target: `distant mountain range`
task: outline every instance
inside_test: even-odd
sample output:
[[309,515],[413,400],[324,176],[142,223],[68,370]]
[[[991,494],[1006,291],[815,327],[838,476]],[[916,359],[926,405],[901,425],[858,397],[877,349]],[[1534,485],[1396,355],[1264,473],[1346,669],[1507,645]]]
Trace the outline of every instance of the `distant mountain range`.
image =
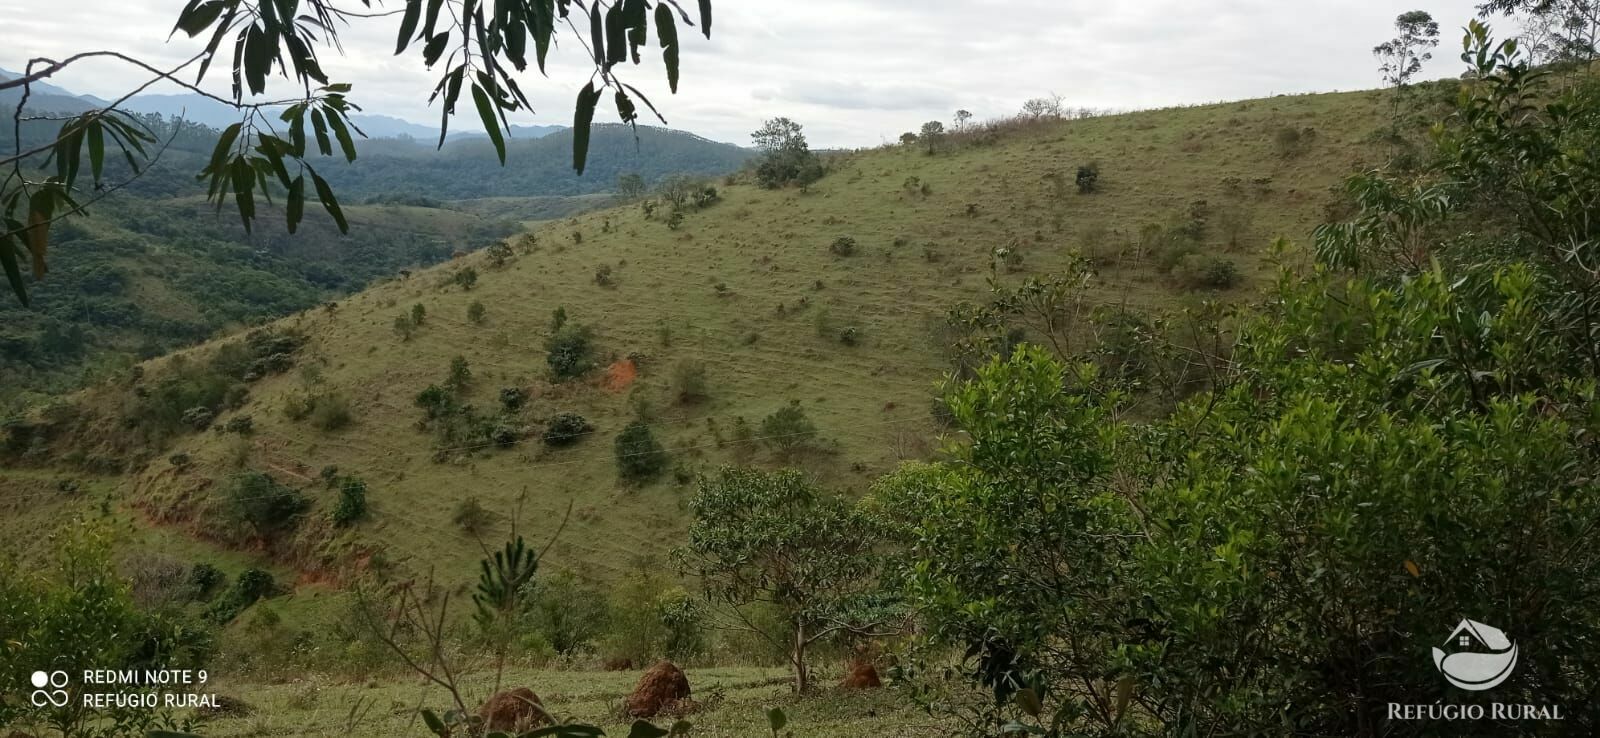
[[[195,94],[142,94],[127,101],[122,108],[130,112],[182,117],[186,120],[219,129],[238,121],[240,115],[229,105]],[[357,114],[351,116],[351,121],[371,138],[408,139],[431,145],[438,142],[438,128],[387,115]],[[26,105],[29,109],[42,112],[77,113],[108,105],[109,101],[90,95],[81,95],[61,87],[41,81],[33,84]],[[566,126],[513,125],[512,138],[534,139],[565,130]],[[486,138],[485,134],[470,123],[450,131],[448,138]],[[0,107],[13,108],[23,93],[20,89],[0,90]],[[0,68],[0,81],[20,78],[19,73]]]

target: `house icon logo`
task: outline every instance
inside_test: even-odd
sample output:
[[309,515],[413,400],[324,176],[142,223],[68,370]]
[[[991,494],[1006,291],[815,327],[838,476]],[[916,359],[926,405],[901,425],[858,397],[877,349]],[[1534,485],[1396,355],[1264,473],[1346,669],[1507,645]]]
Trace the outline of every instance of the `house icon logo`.
[[1464,690],[1475,691],[1488,690],[1500,684],[1511,675],[1516,665],[1518,654],[1517,646],[1500,629],[1465,618],[1455,629],[1443,647],[1433,647],[1432,652],[1435,665],[1451,684]]

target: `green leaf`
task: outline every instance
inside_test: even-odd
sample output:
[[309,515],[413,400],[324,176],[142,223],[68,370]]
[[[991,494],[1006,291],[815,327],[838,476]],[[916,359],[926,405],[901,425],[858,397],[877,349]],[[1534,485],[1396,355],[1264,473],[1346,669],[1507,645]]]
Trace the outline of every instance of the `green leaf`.
[[207,170],[215,174],[221,171],[230,151],[237,139],[242,127],[241,123],[235,123],[225,128],[212,152],[212,157]]
[[570,724],[564,725],[551,726],[524,733],[519,738],[598,738],[604,736],[604,731],[597,727],[585,725]]
[[212,24],[228,6],[234,4],[220,0],[192,0],[180,14],[172,33],[182,31],[191,38],[197,35]]
[[95,184],[99,184],[102,178],[105,152],[104,141],[104,131],[101,122],[97,119],[89,124],[87,132],[92,175]]
[[349,226],[332,189],[324,179],[308,167],[319,199],[324,208],[335,221],[341,233],[349,233]]
[[530,25],[530,31],[534,37],[536,50],[536,61],[542,74],[545,70],[545,62],[554,28],[555,23],[553,0],[532,0],[534,15]]
[[772,707],[767,710],[766,714],[771,732],[776,733],[786,727],[788,723],[786,715],[782,709],[777,707]]
[[600,96],[591,80],[580,92],[575,107],[573,155],[574,168],[580,176],[585,169],[591,134],[591,129],[595,108]]
[[488,135],[495,149],[501,165],[505,165],[506,151],[505,141],[498,120],[495,115],[493,105],[484,89],[477,84],[473,84],[470,89],[481,120]]
[[287,194],[286,213],[287,229],[290,234],[295,233],[303,216],[304,204],[304,181],[303,176],[296,176],[290,183]]
[[600,4],[596,1],[589,10],[591,29],[591,41],[595,64],[603,66],[606,62],[604,35],[602,25],[602,17],[599,12]]
[[234,159],[230,166],[230,171],[236,204],[243,225],[247,232],[251,231],[253,219],[255,214],[252,191],[256,183],[255,171],[245,157],[239,156]]
[[326,121],[331,128],[340,145],[341,150],[348,162],[352,162],[356,159],[357,153],[352,137],[340,113],[330,109],[325,116]]
[[3,266],[8,281],[21,306],[29,306],[30,302],[26,286],[23,280],[16,256],[17,245],[14,236],[6,235],[0,238],[0,266]]
[[707,39],[711,37],[712,23],[712,7],[711,0],[699,0],[699,10],[700,14],[702,31]]
[[395,54],[398,55],[404,52],[414,35],[421,16],[422,0],[405,0],[406,6],[398,34]]
[[623,90],[619,88],[615,93],[615,102],[619,116],[624,123],[634,123],[637,119],[637,108]]
[[319,151],[325,156],[332,156],[332,146],[327,130],[326,122],[320,109],[313,108],[310,113],[314,132]]
[[671,735],[668,730],[660,728],[645,720],[636,720],[632,725],[627,738],[660,738]]
[[437,715],[431,710],[424,709],[420,713],[425,723],[434,734],[443,738],[449,735],[449,731]]
[[425,64],[430,67],[438,61],[446,47],[450,37],[449,32],[442,32],[430,38],[425,47],[423,53]]
[[618,2],[612,6],[606,13],[605,22],[607,37],[607,53],[605,63],[607,67],[617,64],[626,60],[628,53],[627,28],[624,22],[622,3]]
[[675,94],[677,90],[679,77],[679,46],[675,19],[669,7],[664,3],[656,7],[656,18],[657,32],[667,72],[670,91]]

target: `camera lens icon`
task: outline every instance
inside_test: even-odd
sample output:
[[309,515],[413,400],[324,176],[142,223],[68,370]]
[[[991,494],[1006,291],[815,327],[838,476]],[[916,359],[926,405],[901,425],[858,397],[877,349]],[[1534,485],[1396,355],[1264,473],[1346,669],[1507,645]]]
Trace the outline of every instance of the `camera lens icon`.
[[69,700],[68,692],[64,689],[70,681],[67,673],[63,671],[46,672],[42,671],[36,671],[31,674],[30,681],[35,690],[30,696],[30,700],[34,706],[39,707],[51,706],[58,707],[65,707]]

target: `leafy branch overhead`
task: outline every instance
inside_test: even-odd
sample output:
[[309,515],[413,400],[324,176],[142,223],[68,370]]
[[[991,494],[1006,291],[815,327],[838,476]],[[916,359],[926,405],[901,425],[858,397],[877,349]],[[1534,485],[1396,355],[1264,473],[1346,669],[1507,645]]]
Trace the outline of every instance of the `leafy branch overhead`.
[[[139,68],[153,77],[115,102],[64,121],[48,145],[25,151],[19,135],[15,149],[0,160],[8,170],[0,186],[0,263],[19,302],[29,302],[21,265],[25,255],[37,280],[45,275],[49,225],[93,203],[76,197],[85,150],[97,199],[116,187],[103,184],[108,143],[128,161],[128,181],[138,177],[152,157],[153,133],[117,107],[163,79],[240,111],[240,120],[222,130],[199,179],[208,183],[208,197],[219,209],[230,199],[247,231],[257,216],[257,199],[283,198],[287,230],[294,233],[304,216],[306,197],[313,196],[344,233],[350,228],[332,188],[309,161],[313,156],[357,158],[356,138],[366,136],[349,118],[361,108],[348,98],[352,86],[333,81],[318,52],[343,49],[339,34],[354,22],[399,16],[394,54],[414,51],[440,75],[428,97],[429,104],[439,102],[441,148],[464,91],[504,165],[511,114],[535,109],[516,78],[532,65],[544,74],[550,51],[564,31],[584,48],[595,66],[575,103],[573,165],[580,175],[585,168],[595,108],[609,89],[620,120],[637,125],[640,102],[663,124],[667,122],[647,95],[618,76],[619,64],[641,64],[653,27],[670,91],[679,89],[681,50],[679,24],[698,28],[709,39],[712,22],[711,0],[698,0],[695,16],[678,0],[405,0],[403,8],[383,10],[364,0],[360,12],[339,7],[335,0],[190,0],[179,14],[171,34],[206,39],[203,50],[172,69],[159,69],[132,57],[109,51],[87,51],[62,60],[32,59],[21,77],[0,82],[0,89],[21,88],[23,94],[12,117],[20,131],[30,86],[85,58],[111,57]],[[231,42],[230,95],[216,95],[201,87],[214,60],[229,56],[224,42]],[[294,83],[299,93],[287,99],[260,100],[275,73]]]

